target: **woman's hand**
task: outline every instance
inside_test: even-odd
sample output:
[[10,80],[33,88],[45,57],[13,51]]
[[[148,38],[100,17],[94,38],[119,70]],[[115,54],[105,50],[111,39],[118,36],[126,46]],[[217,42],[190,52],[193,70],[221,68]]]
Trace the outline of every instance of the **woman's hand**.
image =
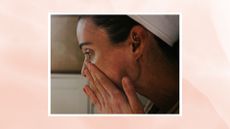
[[144,113],[144,111],[143,107],[136,94],[135,88],[134,87],[132,83],[128,77],[123,77],[122,82],[124,93],[122,93],[110,79],[97,67],[94,64],[90,63],[86,63],[86,66],[83,72],[83,73],[89,81],[89,85],[86,85],[83,90],[87,95],[95,106],[98,112],[103,113]]

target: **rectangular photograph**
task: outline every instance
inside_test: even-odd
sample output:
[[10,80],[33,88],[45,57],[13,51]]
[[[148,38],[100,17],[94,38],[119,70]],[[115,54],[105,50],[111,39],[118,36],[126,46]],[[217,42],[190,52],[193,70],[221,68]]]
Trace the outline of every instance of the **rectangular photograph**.
[[49,115],[95,115],[99,114],[110,115],[114,114],[123,115],[130,115],[134,114],[139,115],[180,115],[182,103],[181,92],[181,54],[180,23],[180,14],[146,14],[142,15],[124,14],[68,14],[49,14],[49,93],[48,97],[49,103]]

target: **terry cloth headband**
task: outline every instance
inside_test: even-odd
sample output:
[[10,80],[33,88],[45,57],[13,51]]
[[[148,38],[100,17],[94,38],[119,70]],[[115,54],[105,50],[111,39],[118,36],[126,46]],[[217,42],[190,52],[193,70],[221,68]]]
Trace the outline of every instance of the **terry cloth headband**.
[[129,17],[130,17],[136,21],[147,29],[151,32],[157,36],[169,45],[172,46],[179,38],[179,15],[129,15]]

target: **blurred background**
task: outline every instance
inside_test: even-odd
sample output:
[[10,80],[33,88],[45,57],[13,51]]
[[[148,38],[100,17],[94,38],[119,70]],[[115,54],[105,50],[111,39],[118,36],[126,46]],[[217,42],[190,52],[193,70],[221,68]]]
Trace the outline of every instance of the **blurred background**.
[[86,96],[82,91],[83,86],[86,82],[80,75],[81,68],[84,58],[79,47],[78,46],[76,34],[77,16],[63,15],[51,15],[51,54],[51,114],[61,114],[90,113],[91,110],[89,102]]
[[79,74],[80,72],[83,61],[84,58],[82,53],[78,46],[76,34],[77,16],[63,15],[52,15],[51,18],[51,69],[52,73],[68,73]]

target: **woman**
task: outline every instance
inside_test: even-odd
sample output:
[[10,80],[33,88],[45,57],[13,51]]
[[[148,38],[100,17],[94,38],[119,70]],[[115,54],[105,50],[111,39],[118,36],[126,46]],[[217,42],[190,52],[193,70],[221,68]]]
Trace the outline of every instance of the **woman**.
[[[95,15],[91,16],[80,16],[77,27],[77,36],[79,45],[85,56],[84,65],[82,69],[82,74],[86,77],[89,82],[89,84],[85,86],[83,90],[95,106],[98,112],[103,113],[178,113],[179,105],[178,107],[179,95],[179,68],[178,49],[173,48],[160,38],[148,30],[143,26],[128,16],[122,15],[113,15],[109,16],[101,15]],[[154,104],[149,111],[144,111],[144,107],[141,103],[136,94],[136,92],[148,98]],[[175,46],[178,48],[178,41]]]

